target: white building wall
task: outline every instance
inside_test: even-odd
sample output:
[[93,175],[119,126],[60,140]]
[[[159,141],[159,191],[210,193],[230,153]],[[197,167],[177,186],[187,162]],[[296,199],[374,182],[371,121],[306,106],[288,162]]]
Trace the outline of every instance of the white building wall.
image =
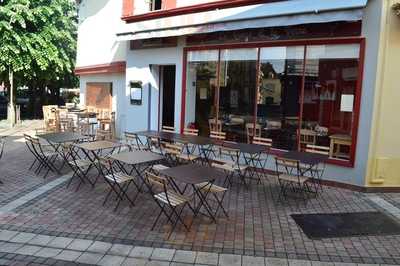
[[[158,129],[159,94],[159,79],[158,81],[159,70],[158,66],[163,65],[176,65],[175,92],[175,120],[174,125],[177,131],[180,127],[181,102],[182,84],[182,80],[183,40],[181,39],[177,47],[171,48],[149,49],[132,50],[127,52],[127,63],[126,80],[125,95],[118,99],[118,105],[124,106],[124,117],[119,117],[123,130],[130,131],[146,130],[149,128],[154,130]],[[143,100],[142,105],[130,105],[130,90],[129,85],[130,81],[142,81],[143,87]]]
[[79,17],[78,40],[77,60],[76,67],[104,64],[117,61],[125,61],[126,55],[126,42],[116,42],[116,34],[125,23],[121,20],[122,8],[122,0],[83,0],[79,6]]

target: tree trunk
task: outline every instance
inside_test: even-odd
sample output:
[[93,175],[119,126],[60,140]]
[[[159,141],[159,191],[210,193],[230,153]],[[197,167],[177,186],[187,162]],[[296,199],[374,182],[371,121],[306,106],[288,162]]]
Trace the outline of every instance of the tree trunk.
[[7,118],[12,128],[13,127],[14,127],[16,123],[15,103],[14,98],[14,75],[13,70],[10,69],[9,74],[10,87],[9,92],[8,114]]

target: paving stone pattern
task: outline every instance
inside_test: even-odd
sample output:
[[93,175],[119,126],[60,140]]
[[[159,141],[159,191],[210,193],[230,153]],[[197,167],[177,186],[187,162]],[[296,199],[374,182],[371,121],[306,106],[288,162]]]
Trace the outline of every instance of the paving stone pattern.
[[[6,183],[0,186],[0,208],[19,200],[30,193],[35,195],[22,204],[17,204],[0,213],[0,241],[9,241],[14,237],[9,230],[27,233],[16,238],[7,252],[12,253],[27,240],[29,245],[46,247],[49,254],[54,254],[58,249],[72,251],[57,254],[56,260],[63,261],[67,257],[76,257],[78,252],[89,252],[78,257],[90,264],[98,258],[97,254],[103,253],[108,255],[102,263],[118,260],[112,256],[126,256],[132,252],[137,252],[143,256],[149,255],[146,250],[128,250],[126,246],[159,248],[161,252],[154,255],[173,260],[177,259],[176,263],[193,263],[193,252],[197,252],[196,258],[205,263],[213,264],[218,256],[218,261],[233,265],[239,264],[237,255],[249,265],[257,265],[258,257],[264,257],[281,259],[344,263],[400,264],[400,236],[379,236],[336,238],[320,240],[309,240],[289,215],[296,213],[317,213],[350,212],[384,210],[385,204],[377,205],[364,194],[347,190],[326,187],[320,197],[308,200],[307,204],[293,200],[283,203],[278,202],[278,187],[274,178],[269,176],[261,185],[253,181],[248,189],[240,184],[232,184],[223,204],[229,212],[229,219],[219,214],[216,224],[205,217],[196,217],[189,233],[182,226],[178,226],[168,239],[171,226],[167,224],[165,219],[161,219],[154,230],[150,230],[159,210],[149,194],[143,192],[136,201],[136,207],[131,207],[125,200],[118,210],[114,211],[115,201],[111,198],[104,207],[102,203],[109,188],[101,180],[94,189],[87,185],[75,192],[76,182],[67,189],[64,182],[42,189],[40,193],[35,192],[55,180],[61,180],[62,175],[52,175],[45,179],[28,170],[32,158],[21,139],[21,128],[8,139],[4,160],[0,161],[1,179]],[[374,194],[396,207],[400,207],[399,193]],[[185,222],[192,223],[192,216],[189,210],[185,210]],[[34,248],[21,249],[25,253],[34,253]],[[132,185],[128,193],[132,196],[136,191]],[[218,255],[204,256],[203,253],[210,253]],[[43,249],[34,254],[44,254]],[[179,251],[171,254],[170,249]],[[222,258],[217,254],[225,254]]]

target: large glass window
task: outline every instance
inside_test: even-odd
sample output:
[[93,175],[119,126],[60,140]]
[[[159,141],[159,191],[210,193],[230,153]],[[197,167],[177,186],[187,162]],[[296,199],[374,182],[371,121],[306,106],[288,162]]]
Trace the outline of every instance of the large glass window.
[[219,51],[217,50],[211,50],[209,51],[193,51],[188,53],[187,75],[186,94],[186,104],[185,127],[194,127],[198,129],[200,134],[204,136],[208,136],[210,130],[209,127],[209,119],[217,116],[217,111],[216,103],[217,81],[218,83],[217,74]]
[[359,62],[360,44],[327,45],[307,45],[249,48],[194,51],[188,52],[185,125],[198,128],[201,135],[207,136],[212,129],[227,132],[227,139],[240,142],[251,142],[254,135],[272,139],[273,148],[284,150],[304,150],[307,145],[325,146],[333,160],[352,161],[353,134],[357,121],[355,121],[355,101],[359,97],[357,87],[359,83]]
[[[227,132],[227,140],[242,142],[247,142],[248,136],[247,128],[254,126],[254,112],[256,96],[257,62],[257,49],[230,49],[221,51],[220,83],[219,94],[219,119],[222,124],[222,131]],[[249,132],[252,136],[252,129],[250,128]]]
[[349,160],[352,141],[352,131],[354,124],[354,103],[359,71],[359,44],[351,44],[349,45],[329,45],[307,46],[306,68],[303,104],[303,111],[300,144],[303,148],[306,144],[311,144],[329,147],[330,155],[334,159]]
[[271,138],[273,147],[286,150],[297,150],[297,134],[299,122],[300,98],[302,87],[302,81],[304,61],[304,46],[296,46],[294,47],[280,47],[262,48],[260,54],[260,63],[258,95],[257,110],[257,122],[261,125],[264,137]]

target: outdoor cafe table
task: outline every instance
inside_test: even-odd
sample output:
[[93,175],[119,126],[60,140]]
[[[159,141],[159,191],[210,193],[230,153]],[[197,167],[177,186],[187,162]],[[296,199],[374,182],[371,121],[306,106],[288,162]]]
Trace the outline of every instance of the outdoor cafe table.
[[317,168],[319,164],[324,163],[329,159],[329,156],[321,154],[313,153],[298,151],[289,151],[280,156],[283,158],[299,161],[299,163],[300,163],[305,166],[303,169],[300,169],[302,175],[307,174],[305,173],[310,172],[312,178],[318,180],[320,187],[322,188],[321,184],[320,182],[322,177],[323,171],[320,173],[318,173],[318,168]]
[[53,147],[55,151],[59,153],[64,160],[64,162],[61,168],[63,167],[65,163],[68,159],[68,153],[63,153],[65,152],[60,151],[60,147],[65,144],[68,143],[73,143],[80,142],[80,141],[88,139],[88,137],[77,133],[71,132],[58,132],[56,133],[50,133],[38,135],[38,137],[39,137],[45,140]]
[[[142,182],[140,186],[135,182],[134,183],[139,193],[145,183],[143,173],[153,166],[156,163],[165,159],[164,157],[158,154],[152,152],[146,151],[134,151],[132,152],[124,152],[116,154],[112,154],[109,159],[115,160],[118,165],[121,169],[123,171],[128,175],[132,175],[133,171],[135,172],[137,176],[141,179]],[[128,171],[124,166],[125,165],[132,167],[132,171]],[[137,197],[138,193],[133,200],[133,203]],[[143,165],[147,166],[141,169],[140,169]]]
[[81,149],[87,158],[89,160],[90,160],[93,165],[101,172],[101,170],[97,167],[99,167],[96,163],[99,159],[100,154],[105,150],[109,150],[109,154],[112,154],[113,152],[116,148],[120,148],[123,144],[118,142],[110,141],[96,141],[92,142],[86,142],[74,145],[77,147]]
[[[195,186],[202,183],[213,184],[216,179],[225,178],[225,174],[217,168],[192,164],[186,164],[188,165],[183,165],[166,169],[160,171],[160,174],[165,176],[169,178],[181,194],[185,193],[187,187],[191,186],[194,192],[198,197],[200,201],[197,207],[193,209],[195,217],[198,214],[202,206],[204,206],[208,214],[215,223],[216,221],[210,206],[208,203],[206,198],[208,193],[202,193],[201,190],[202,187]],[[181,183],[185,186],[183,190],[179,189],[177,183]]]

